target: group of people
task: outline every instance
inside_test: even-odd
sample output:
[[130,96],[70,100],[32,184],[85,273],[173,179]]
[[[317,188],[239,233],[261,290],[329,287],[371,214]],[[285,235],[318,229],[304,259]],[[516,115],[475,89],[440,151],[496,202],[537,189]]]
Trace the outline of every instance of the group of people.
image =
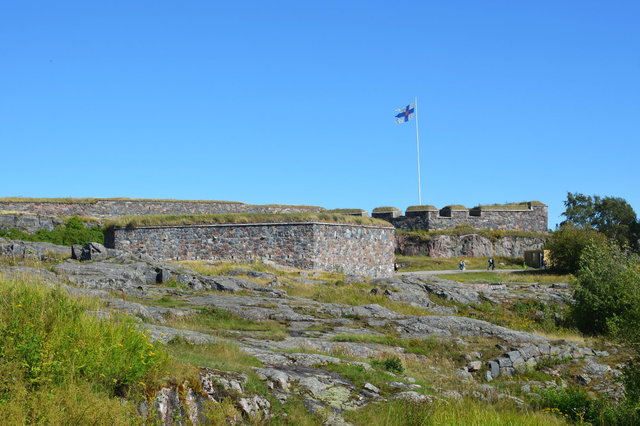
[[[488,260],[488,265],[487,270],[494,270],[495,268],[495,262],[492,256]],[[463,258],[459,263],[459,269],[460,271],[464,271],[466,268],[466,264]]]

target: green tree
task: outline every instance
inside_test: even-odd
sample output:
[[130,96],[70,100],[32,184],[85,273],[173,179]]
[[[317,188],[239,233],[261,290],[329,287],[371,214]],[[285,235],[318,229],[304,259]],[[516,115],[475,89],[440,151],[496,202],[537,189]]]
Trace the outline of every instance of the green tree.
[[624,252],[617,244],[597,244],[590,242],[583,248],[579,261],[579,268],[576,275],[578,286],[574,294],[573,316],[579,329],[585,333],[594,334],[605,334],[634,336],[639,337],[638,328],[640,324],[640,277],[636,257]]
[[623,198],[611,197],[588,196],[578,193],[567,193],[567,199],[564,203],[566,209],[563,215],[568,219],[562,224],[568,224],[587,229],[594,229],[604,234],[608,237],[618,242],[620,246],[630,246],[638,250],[638,232],[639,228],[635,211]]
[[625,386],[626,401],[619,408],[629,409],[628,413],[633,415],[636,421],[640,415],[640,269],[637,256],[624,252],[617,244],[599,245],[590,243],[584,248],[580,260],[580,265],[577,275],[578,287],[574,294],[574,303],[572,307],[572,315],[579,329],[588,334],[607,334],[615,338],[632,349],[635,355],[625,368],[622,380]]
[[580,257],[583,250],[588,244],[592,243],[598,245],[606,245],[607,239],[603,234],[591,229],[584,229],[569,225],[564,225],[560,229],[553,232],[545,244],[545,249],[550,250],[551,254],[551,262],[553,269],[566,273],[574,273],[578,270]]

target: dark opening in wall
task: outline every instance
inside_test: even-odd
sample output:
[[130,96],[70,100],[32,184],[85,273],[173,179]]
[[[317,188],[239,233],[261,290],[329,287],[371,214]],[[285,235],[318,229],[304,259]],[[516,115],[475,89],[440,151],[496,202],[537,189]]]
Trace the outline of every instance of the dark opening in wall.
[[443,209],[442,208],[439,212],[439,216],[444,217],[451,217],[451,210],[447,208]]
[[479,208],[473,208],[469,210],[469,216],[480,217],[481,217],[481,209]]

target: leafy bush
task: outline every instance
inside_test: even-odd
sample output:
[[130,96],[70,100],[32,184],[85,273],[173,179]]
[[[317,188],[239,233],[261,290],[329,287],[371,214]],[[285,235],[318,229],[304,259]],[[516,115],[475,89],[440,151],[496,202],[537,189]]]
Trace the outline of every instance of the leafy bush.
[[567,273],[574,273],[578,270],[580,257],[583,250],[589,243],[599,245],[603,245],[607,243],[607,238],[602,234],[594,230],[577,228],[570,226],[564,226],[551,234],[545,245],[545,249],[550,250],[551,256],[552,268],[560,272]]
[[401,360],[397,357],[391,356],[381,360],[374,360],[372,363],[373,366],[380,367],[386,370],[395,374],[400,374],[404,373],[404,367]]
[[544,408],[543,411],[562,416],[573,422],[582,424],[607,425],[636,425],[640,420],[640,412],[637,407],[626,402],[615,404],[601,398],[594,399],[589,397],[586,392],[578,388],[570,387],[565,389],[549,389],[539,392],[541,397],[537,403],[539,407]]
[[637,328],[640,327],[640,275],[637,270],[636,261],[625,253],[615,244],[599,245],[589,242],[582,251],[577,276],[578,286],[574,294],[575,303],[572,308],[572,314],[579,329],[585,333],[594,334],[634,334],[639,337]]
[[95,242],[104,243],[104,236],[102,228],[99,226],[86,227],[83,221],[77,217],[71,217],[64,225],[58,226],[53,230],[41,229],[34,234],[30,234],[16,229],[0,230],[0,237],[17,240],[30,241],[49,242],[54,244],[70,246],[76,244],[83,245],[90,242]]
[[[93,400],[96,405],[126,408],[126,403],[111,404],[111,397],[128,395],[134,389],[141,393],[146,389],[147,383],[168,365],[168,356],[163,348],[150,343],[148,336],[138,330],[134,319],[124,317],[117,323],[108,322],[86,312],[97,308],[97,301],[72,299],[59,288],[52,289],[31,281],[10,281],[0,277],[0,411],[12,412],[15,419],[25,419],[26,423],[36,422],[51,423],[84,423],[77,417],[59,417],[39,420],[42,413],[51,409],[46,402],[34,398],[57,401],[56,405],[68,407],[68,416],[81,416],[80,409],[88,408],[82,401]],[[88,394],[78,398],[80,390]],[[98,424],[102,422],[89,421]]]

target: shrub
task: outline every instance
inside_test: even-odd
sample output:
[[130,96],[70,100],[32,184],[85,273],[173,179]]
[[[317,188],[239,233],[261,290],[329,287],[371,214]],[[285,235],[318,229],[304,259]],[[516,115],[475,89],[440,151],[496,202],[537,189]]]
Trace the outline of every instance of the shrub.
[[16,229],[0,230],[0,237],[3,237],[16,240],[48,242],[60,245],[66,245],[70,246],[76,244],[83,245],[90,242],[95,242],[104,243],[104,236],[101,226],[95,226],[87,227],[81,219],[77,217],[71,217],[64,225],[58,226],[53,230],[41,229],[34,234],[30,234]]
[[572,387],[564,389],[549,389],[539,392],[540,398],[537,404],[547,412],[559,415],[577,423],[583,424],[608,425],[636,425],[640,420],[640,413],[636,407],[625,402],[618,404],[614,404],[602,398],[591,399],[584,390]]
[[551,234],[545,245],[545,249],[550,250],[552,267],[562,273],[574,273],[578,270],[581,253],[586,246],[590,243],[598,245],[605,245],[608,239],[602,234],[596,231],[589,229],[582,229],[569,226],[564,226]]
[[88,309],[95,310],[97,302],[83,301],[72,299],[60,289],[51,289],[40,286],[35,282],[9,281],[0,278],[0,365],[3,372],[11,371],[14,384],[0,381],[0,403],[12,400],[16,382],[28,392],[62,386],[74,386],[78,383],[91,383],[95,390],[111,395],[124,395],[130,388],[144,386],[145,377],[168,363],[168,356],[163,348],[150,343],[148,336],[138,330],[133,318],[123,317],[116,323],[107,322],[87,313]]
[[374,366],[378,366],[386,370],[395,374],[402,374],[405,370],[401,360],[397,357],[391,356],[381,360],[376,360],[371,364]]
[[639,337],[638,332],[640,325],[640,275],[637,270],[635,260],[627,255],[616,244],[598,245],[589,242],[582,251],[577,276],[578,286],[574,294],[575,303],[572,308],[572,314],[579,329],[585,333],[594,334],[622,334]]

